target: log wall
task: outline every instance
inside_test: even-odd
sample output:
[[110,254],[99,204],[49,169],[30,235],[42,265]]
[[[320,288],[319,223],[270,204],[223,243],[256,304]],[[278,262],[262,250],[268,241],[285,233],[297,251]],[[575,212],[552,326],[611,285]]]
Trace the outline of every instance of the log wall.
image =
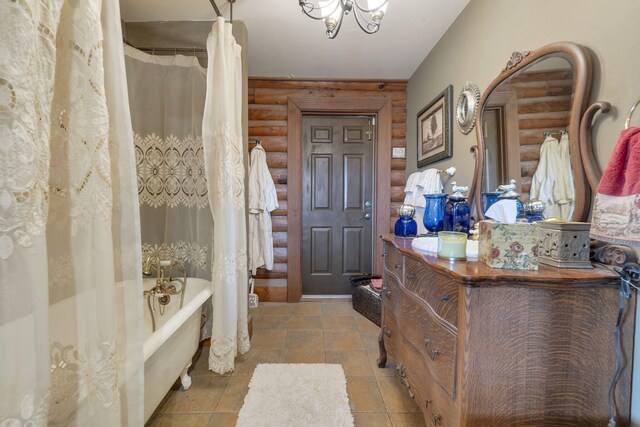
[[[260,139],[266,152],[267,163],[276,186],[280,207],[272,213],[274,249],[274,270],[259,269],[256,275],[256,292],[262,301],[286,301],[286,289],[287,266],[287,161],[288,142],[287,135],[287,102],[289,97],[315,97],[376,98],[387,98],[392,100],[392,147],[406,147],[406,81],[303,80],[279,79],[249,78],[248,112],[249,116],[249,137]],[[396,210],[404,198],[406,159],[393,159],[391,163],[391,219],[390,230],[396,218]],[[249,144],[249,150],[253,148],[255,144]]]

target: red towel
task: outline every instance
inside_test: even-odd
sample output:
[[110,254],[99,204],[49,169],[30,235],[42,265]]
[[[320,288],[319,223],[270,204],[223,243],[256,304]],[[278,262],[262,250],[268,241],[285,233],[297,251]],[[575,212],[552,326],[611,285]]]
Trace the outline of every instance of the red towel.
[[622,132],[598,186],[593,210],[591,232],[591,237],[608,242],[640,246],[640,128],[632,127]]

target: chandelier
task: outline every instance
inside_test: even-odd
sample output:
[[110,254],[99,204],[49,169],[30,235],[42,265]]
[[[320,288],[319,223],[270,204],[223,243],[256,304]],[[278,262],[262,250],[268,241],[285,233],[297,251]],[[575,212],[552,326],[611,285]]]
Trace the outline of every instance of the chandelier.
[[326,34],[330,39],[334,39],[337,35],[340,29],[345,15],[353,12],[358,25],[366,34],[373,34],[379,30],[380,23],[387,9],[388,0],[299,0],[299,4],[303,12],[312,19],[324,21],[327,29]]

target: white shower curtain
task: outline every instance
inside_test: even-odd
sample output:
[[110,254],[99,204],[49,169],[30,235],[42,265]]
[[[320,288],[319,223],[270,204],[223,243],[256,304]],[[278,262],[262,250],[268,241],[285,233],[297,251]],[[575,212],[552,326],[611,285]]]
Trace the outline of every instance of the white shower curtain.
[[214,222],[213,263],[212,275],[213,287],[213,326],[208,368],[219,374],[233,370],[236,355],[248,351],[250,345],[247,327],[248,291],[246,220],[242,131],[241,49],[232,36],[231,24],[226,23],[222,17],[214,23],[207,41],[208,56],[207,87],[203,124],[203,141],[210,207]]
[[0,3],[0,361],[0,426],[47,425],[137,426],[143,423],[142,296],[139,222],[132,134],[128,109],[118,2],[94,0],[26,0]]

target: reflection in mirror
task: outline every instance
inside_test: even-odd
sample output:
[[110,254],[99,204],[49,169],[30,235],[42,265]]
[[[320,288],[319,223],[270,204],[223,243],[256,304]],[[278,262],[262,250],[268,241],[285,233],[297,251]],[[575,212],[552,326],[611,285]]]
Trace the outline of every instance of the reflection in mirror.
[[476,152],[478,172],[473,183],[477,214],[480,218],[484,217],[482,200],[489,200],[481,194],[494,192],[499,185],[515,178],[522,202],[535,199],[545,202],[545,217],[552,217],[575,221],[584,221],[588,215],[590,203],[590,189],[587,185],[579,147],[580,143],[580,122],[588,99],[591,80],[591,59],[586,49],[574,43],[557,42],[534,51],[514,52],[504,69],[488,87],[480,102],[477,123],[478,148]]
[[[546,194],[548,190],[559,177],[566,175],[565,167],[571,168],[568,156],[568,135],[564,133],[568,130],[572,96],[573,74],[569,61],[558,57],[550,57],[516,73],[499,84],[487,99],[481,117],[485,143],[485,164],[482,188],[484,192],[494,192],[498,185],[506,183],[511,179],[516,179],[522,201],[529,201],[534,175],[537,177],[533,186],[534,198],[549,202],[551,195]],[[565,164],[558,162],[556,156],[548,156],[553,153],[559,153],[560,139],[566,147]],[[572,185],[563,192],[563,202],[573,199],[573,189]],[[557,216],[551,202],[545,216]],[[545,158],[540,163],[541,149],[546,140],[546,148],[543,152]],[[546,166],[553,166],[549,170]]]

